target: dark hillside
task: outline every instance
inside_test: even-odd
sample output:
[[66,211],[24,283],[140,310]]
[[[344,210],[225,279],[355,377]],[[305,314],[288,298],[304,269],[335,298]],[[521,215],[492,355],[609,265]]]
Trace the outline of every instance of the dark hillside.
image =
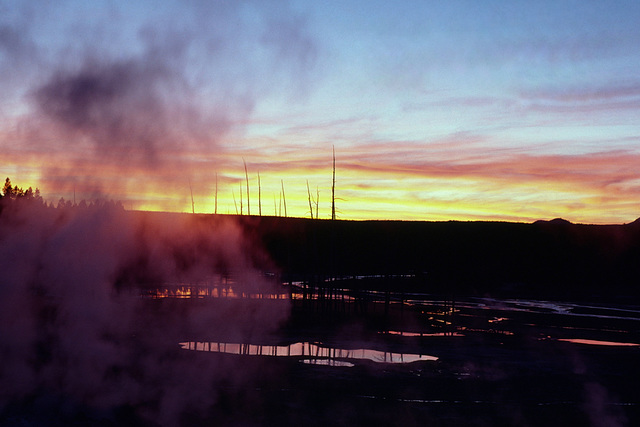
[[248,234],[264,247],[285,276],[299,278],[359,275],[415,275],[423,292],[469,292],[480,295],[527,296],[562,298],[632,298],[636,295],[640,269],[640,225],[638,221],[625,225],[588,225],[572,224],[564,220],[540,221],[532,224],[497,222],[416,222],[394,221],[339,221],[273,217],[238,217]]
[[[382,276],[378,279],[361,280],[355,285],[371,289],[471,295],[565,299],[613,299],[633,302],[637,301],[640,272],[640,220],[624,225],[589,225],[573,224],[563,220],[539,221],[532,224],[500,222],[441,222],[316,220],[295,218],[125,211],[112,208],[121,213],[106,218],[119,218],[113,227],[142,224],[134,248],[139,255],[117,278],[118,283],[155,283],[158,279],[152,256],[159,251],[172,251],[176,265],[186,271],[200,258],[213,259],[212,269],[218,272],[236,268],[235,258],[244,258],[260,270],[277,273],[285,280],[302,280],[321,284],[332,278],[351,278],[350,288],[355,276]],[[226,233],[220,237],[236,243],[237,253],[230,254],[206,238],[209,233]],[[56,217],[58,209],[29,207],[27,211],[44,221]],[[2,220],[9,226],[22,217],[12,210],[2,213]],[[172,234],[173,247],[155,235],[155,230],[166,230]],[[192,233],[190,240],[181,244],[177,234]],[[62,210],[61,216],[74,212]]]

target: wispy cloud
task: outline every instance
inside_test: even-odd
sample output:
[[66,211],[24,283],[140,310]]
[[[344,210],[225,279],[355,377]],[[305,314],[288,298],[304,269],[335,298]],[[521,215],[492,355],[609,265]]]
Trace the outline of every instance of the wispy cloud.
[[618,83],[606,86],[597,86],[545,88],[521,92],[521,98],[528,109],[554,113],[590,113],[606,111],[618,112],[627,111],[634,112],[640,108],[640,83],[631,83],[624,85]]
[[[523,201],[523,208],[509,208],[508,218],[533,218],[546,210],[572,212],[589,209],[595,219],[598,209],[632,220],[637,189],[634,173],[639,132],[636,117],[640,107],[640,85],[632,72],[637,68],[638,10],[636,5],[572,7],[558,4],[478,5],[472,2],[393,7],[377,2],[375,14],[361,14],[361,4],[304,6],[280,1],[198,1],[128,4],[116,2],[66,2],[0,5],[0,131],[1,169],[17,181],[37,186],[53,201],[76,190],[80,197],[106,196],[136,201],[131,206],[173,210],[191,210],[183,189],[192,181],[197,207],[206,212],[216,177],[228,199],[243,179],[243,158],[254,176],[260,171],[265,194],[281,192],[280,179],[285,180],[292,213],[299,192],[301,216],[306,204],[306,178],[325,195],[331,183],[331,147],[336,146],[339,183],[352,218],[373,214],[378,208],[381,217],[419,216],[420,206],[438,206],[442,215],[453,214],[474,218],[493,214],[504,219],[507,199]],[[548,201],[546,207],[529,203],[528,192]]]
[[[304,19],[291,11],[281,13],[286,6],[258,2],[236,5],[201,2],[192,2],[185,4],[168,4],[166,14],[156,13],[150,18],[130,23],[134,27],[125,41],[128,47],[118,52],[107,44],[95,42],[95,32],[75,21],[69,4],[58,5],[60,9],[67,9],[69,22],[62,19],[58,22],[60,39],[53,55],[44,53],[47,42],[31,25],[23,29],[16,23],[6,23],[0,27],[0,47],[7,56],[1,64],[4,70],[9,63],[22,63],[22,68],[41,63],[47,64],[32,78],[21,82],[27,85],[27,110],[20,119],[31,131],[28,136],[30,145],[45,152],[52,137],[72,152],[82,152],[86,159],[99,164],[111,162],[125,170],[134,167],[176,167],[174,153],[188,151],[215,153],[225,151],[233,135],[241,135],[258,101],[276,91],[285,91],[294,97],[296,90],[287,88],[291,82],[301,82],[298,91],[309,87],[307,76],[315,63],[316,41],[307,34]],[[115,5],[114,13],[124,20],[129,17]],[[34,11],[36,24],[46,18]],[[74,40],[63,38],[72,27]],[[26,14],[26,7],[17,13]]]

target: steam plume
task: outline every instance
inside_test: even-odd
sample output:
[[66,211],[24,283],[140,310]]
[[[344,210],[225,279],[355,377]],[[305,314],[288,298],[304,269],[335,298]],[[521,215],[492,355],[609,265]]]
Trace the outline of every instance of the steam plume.
[[[220,153],[229,149],[234,136],[242,135],[257,105],[275,94],[295,100],[307,90],[317,51],[316,42],[309,34],[304,18],[281,2],[167,2],[142,18],[131,5],[97,2],[84,14],[72,1],[62,1],[52,5],[17,5],[0,9],[0,70],[3,74],[2,96],[21,107],[1,118],[12,132],[3,149],[10,157],[14,151],[29,158],[46,153],[59,154],[64,161],[43,161],[42,188],[64,188],[67,178],[82,182],[99,174],[118,183],[110,196],[127,187],[121,181],[144,174],[147,180],[139,183],[157,189],[167,184],[166,174],[174,175],[176,170],[193,170],[194,159],[216,162]],[[77,190],[84,195],[85,189],[80,186]]]
[[201,304],[178,304],[140,299],[134,287],[166,280],[197,280],[215,273],[231,273],[255,292],[271,289],[260,273],[263,257],[242,234],[236,223],[223,218],[214,222],[176,217],[139,216],[117,209],[51,209],[19,210],[5,208],[0,215],[0,269],[3,277],[0,289],[0,414],[25,403],[38,423],[38,415],[66,405],[72,414],[87,410],[95,416],[113,417],[118,410],[129,408],[138,420],[166,425],[178,424],[185,413],[196,413],[210,407],[216,401],[216,384],[222,381],[241,384],[244,370],[232,365],[185,357],[177,350],[180,340],[207,336],[215,331],[243,338],[262,336],[275,328],[288,315],[287,304],[272,305],[256,300],[228,301],[214,307]]

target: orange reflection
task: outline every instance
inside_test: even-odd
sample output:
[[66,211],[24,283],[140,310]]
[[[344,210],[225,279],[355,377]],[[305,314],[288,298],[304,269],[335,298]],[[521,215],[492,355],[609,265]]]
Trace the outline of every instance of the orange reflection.
[[574,343],[590,345],[605,346],[615,346],[636,347],[640,347],[640,344],[636,343],[618,342],[587,339],[558,339],[558,341],[570,342]]
[[437,361],[438,357],[422,354],[389,352],[367,348],[351,349],[344,349],[326,346],[317,343],[301,342],[281,346],[275,345],[262,345],[231,343],[209,342],[184,342],[180,343],[182,349],[188,350],[243,355],[285,357],[309,357],[332,360],[338,359],[357,360],[368,360],[379,363],[410,363],[418,361]]
[[187,286],[177,288],[159,288],[146,291],[143,296],[154,299],[169,298],[182,298],[186,299],[193,298],[226,298],[261,299],[275,299],[273,300],[287,299],[291,296],[285,292],[259,292],[253,292],[237,291],[233,288],[220,288],[216,287],[208,288],[197,288]]

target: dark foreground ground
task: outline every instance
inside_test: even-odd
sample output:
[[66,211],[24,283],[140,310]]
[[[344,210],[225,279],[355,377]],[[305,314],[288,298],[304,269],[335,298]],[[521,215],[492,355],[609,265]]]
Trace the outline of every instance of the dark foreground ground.
[[[5,209],[0,218],[0,426],[98,426],[337,425],[532,426],[536,425],[640,426],[640,292],[640,223],[610,226],[575,225],[561,220],[531,224],[471,223],[362,222],[151,213],[93,209]],[[226,344],[273,346],[304,345],[317,353],[304,355],[234,354],[218,350]],[[432,360],[389,364],[390,353],[404,355],[402,361],[427,354]],[[349,351],[364,350],[379,356],[354,359]]]
[[[230,325],[217,324],[215,328],[190,328],[198,310],[248,310],[247,302],[216,299],[182,299],[144,300],[147,309],[156,313],[155,328],[170,332],[154,335],[154,343],[137,342],[139,352],[154,351],[149,360],[163,360],[163,371],[146,372],[142,366],[139,381],[131,386],[169,388],[146,401],[102,407],[76,403],[67,396],[43,390],[4,409],[0,426],[71,425],[325,425],[528,426],[551,425],[632,426],[640,423],[640,346],[595,345],[564,341],[560,339],[588,339],[600,342],[640,344],[640,307],[563,304],[469,298],[451,302],[436,301],[383,304],[370,303],[357,309],[351,302],[336,304],[330,311],[311,301],[293,303],[292,315],[276,332],[247,334]],[[227,354],[213,351],[197,351],[180,348],[179,341],[200,343],[239,342],[264,345],[309,342],[345,349],[367,348],[399,353],[428,354],[439,360],[402,363],[337,358],[330,360],[351,361],[352,367],[301,363],[305,360],[328,360],[324,357]],[[183,327],[171,328],[178,320]],[[175,404],[175,411],[166,411]]]
[[281,272],[294,278],[308,279],[313,276],[388,275],[414,274],[418,280],[413,290],[428,293],[456,293],[460,295],[526,297],[544,299],[603,299],[634,302],[638,300],[640,271],[640,221],[622,225],[593,225],[573,224],[561,219],[531,223],[486,222],[340,221],[269,217],[237,217],[247,232],[269,255]]
[[640,343],[638,311],[616,318],[601,318],[611,313],[597,309],[593,317],[576,316],[580,308],[571,308],[569,312],[546,307],[518,311],[523,307],[474,301],[468,304],[459,301],[451,336],[407,336],[379,334],[382,325],[408,326],[415,331],[431,316],[422,314],[424,307],[394,308],[394,313],[374,322],[376,307],[369,308],[368,321],[342,316],[341,321],[323,320],[324,314],[298,314],[291,339],[318,339],[335,346],[356,348],[369,346],[399,352],[426,354],[438,357],[438,361],[423,361],[405,364],[394,364],[360,361],[352,368],[308,365],[264,358],[264,372],[278,372],[275,377],[266,374],[251,390],[228,390],[231,396],[243,398],[244,393],[265,397],[266,401],[255,413],[242,405],[234,407],[217,406],[222,414],[229,414],[231,422],[239,413],[250,423],[325,425],[430,425],[438,426],[555,425],[631,426],[640,422],[640,390],[638,386],[640,347],[593,345],[562,341],[557,339],[582,338]]

